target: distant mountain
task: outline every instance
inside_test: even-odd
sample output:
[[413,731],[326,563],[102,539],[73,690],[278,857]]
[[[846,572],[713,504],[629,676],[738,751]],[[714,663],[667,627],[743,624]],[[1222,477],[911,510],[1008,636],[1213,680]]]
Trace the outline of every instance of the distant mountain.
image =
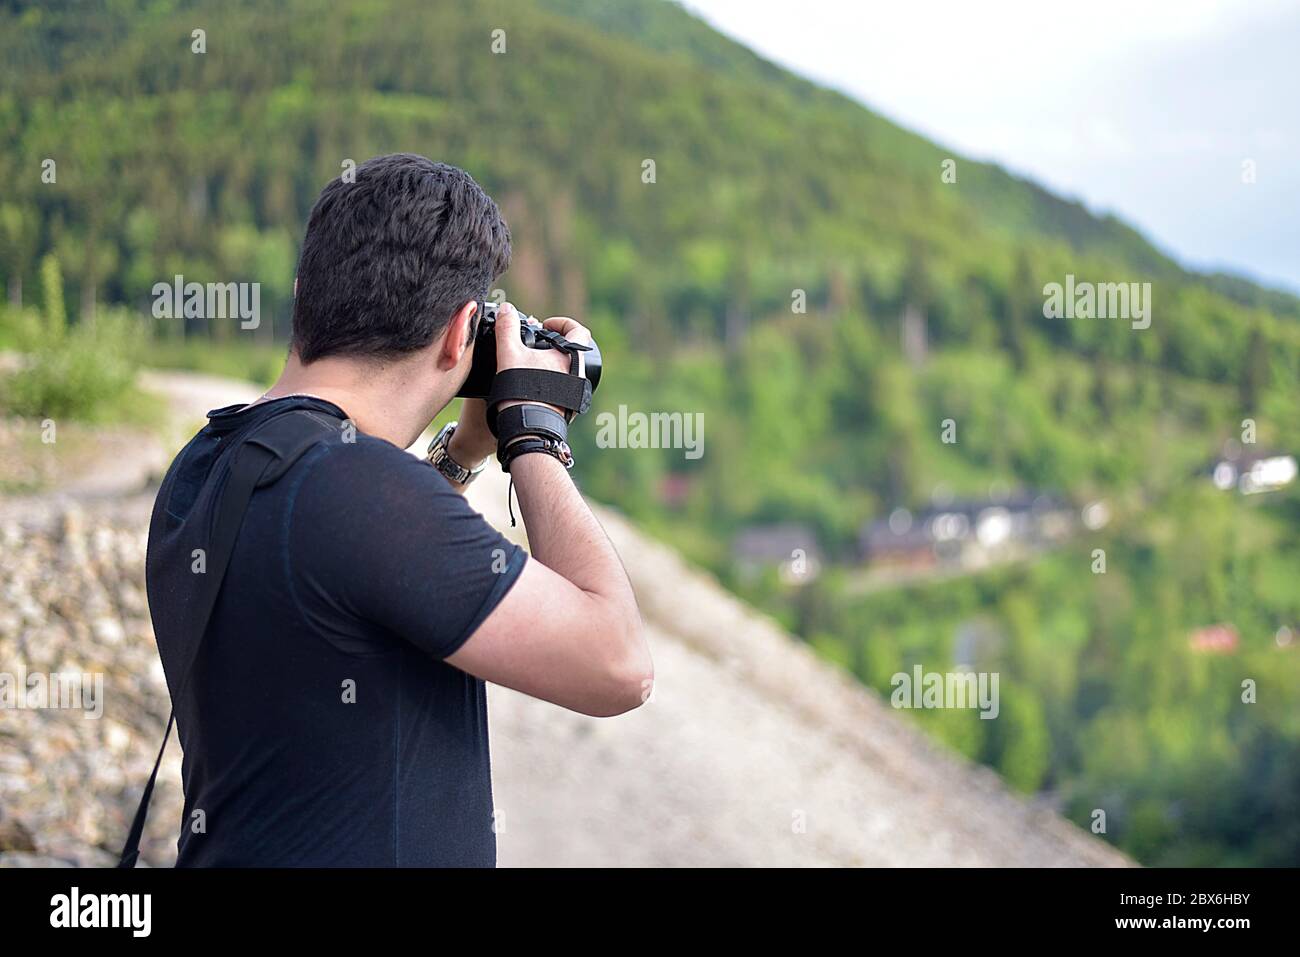
[[[7,243],[9,269],[31,274],[37,249],[65,246],[69,277],[106,283],[104,297],[132,299],[169,258],[226,270],[274,247],[261,261],[283,266],[318,187],[348,159],[404,147],[462,163],[508,201],[526,241],[569,246],[573,262],[551,247],[529,268],[562,287],[561,274],[583,272],[594,299],[620,307],[652,297],[609,285],[667,286],[669,308],[687,303],[721,312],[720,295],[742,292],[757,306],[778,301],[754,273],[817,285],[833,267],[880,299],[895,296],[904,258],[924,254],[940,273],[991,272],[1002,282],[1019,247],[1033,244],[1039,258],[1180,283],[1197,282],[1131,228],[987,164],[969,161],[762,59],[672,3],[649,0],[516,0],[480,3],[373,0],[343,4],[305,0],[277,4],[126,0],[95,9],[69,2],[0,10],[7,96],[0,103],[0,118],[11,144],[4,161],[19,186],[10,203],[35,203],[47,216]],[[1234,302],[1296,312],[1297,300],[1234,280],[1204,284]],[[65,190],[40,190],[41,181],[17,174],[49,154],[63,159]],[[941,162],[957,158],[957,183],[940,182]],[[640,181],[643,160],[656,160],[655,190]],[[505,53],[492,53],[493,30],[504,30]],[[205,53],[191,52],[195,29],[204,30]],[[627,276],[629,259],[649,275]]]
[[[879,116],[844,95],[822,88],[768,61],[742,45],[726,37],[674,3],[639,0],[539,0],[545,8],[588,22],[603,31],[740,85],[781,90],[802,108],[819,108],[833,113],[846,127],[862,129],[898,165],[895,175],[937,178],[941,162],[958,155]],[[1048,237],[1067,240],[1074,248],[1119,251],[1145,270],[1169,273],[1176,265],[1128,225],[1113,217],[1097,217],[1080,203],[1061,198],[1031,182],[1008,173],[996,165],[961,160],[959,194],[977,210],[983,222],[1016,237]]]

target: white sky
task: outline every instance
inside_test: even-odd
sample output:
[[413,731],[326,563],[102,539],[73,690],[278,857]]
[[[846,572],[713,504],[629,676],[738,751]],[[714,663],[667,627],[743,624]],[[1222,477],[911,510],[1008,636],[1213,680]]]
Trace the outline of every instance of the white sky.
[[[824,85],[839,89],[899,123],[972,158],[993,160],[1064,195],[1082,199],[1095,211],[1113,211],[1190,267],[1220,267],[1300,292],[1300,0],[900,0],[683,0],[683,5],[760,54]],[[1242,184],[1242,162],[1255,161],[1256,184]]]

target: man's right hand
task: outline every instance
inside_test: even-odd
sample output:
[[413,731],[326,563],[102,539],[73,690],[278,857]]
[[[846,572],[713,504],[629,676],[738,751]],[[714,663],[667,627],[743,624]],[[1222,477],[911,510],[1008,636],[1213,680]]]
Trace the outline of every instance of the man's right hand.
[[[547,370],[568,373],[571,360],[568,354],[556,349],[530,349],[522,343],[520,331],[521,319],[512,304],[506,303],[498,310],[495,327],[497,366],[498,371],[517,368]],[[589,330],[570,317],[550,317],[542,323],[544,328],[557,332],[572,342],[588,346],[592,340]],[[499,403],[499,409],[521,404],[520,400],[505,400]],[[585,372],[585,357],[580,353],[580,370]],[[557,412],[564,415],[564,410],[556,406],[547,404]]]

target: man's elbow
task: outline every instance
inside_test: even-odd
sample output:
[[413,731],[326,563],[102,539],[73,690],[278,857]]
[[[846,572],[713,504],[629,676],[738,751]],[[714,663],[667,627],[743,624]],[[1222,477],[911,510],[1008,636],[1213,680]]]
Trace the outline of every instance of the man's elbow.
[[628,625],[616,652],[609,655],[602,670],[600,699],[588,713],[597,717],[612,717],[638,708],[648,700],[653,690],[654,673],[653,664],[644,636],[644,630],[639,617]]

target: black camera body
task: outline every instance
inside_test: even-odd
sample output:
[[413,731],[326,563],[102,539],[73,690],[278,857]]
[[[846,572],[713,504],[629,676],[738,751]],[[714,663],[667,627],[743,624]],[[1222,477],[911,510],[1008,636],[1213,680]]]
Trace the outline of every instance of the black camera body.
[[[470,373],[457,395],[466,398],[488,398],[497,369],[496,359],[495,322],[500,306],[492,302],[480,302],[477,328],[474,335],[473,354]],[[567,343],[561,336],[543,328],[538,320],[520,313],[520,333],[523,344],[531,349],[547,349],[562,348],[558,343]],[[602,370],[602,356],[593,338],[589,348],[582,348],[585,378],[590,381],[593,393],[598,386]]]

